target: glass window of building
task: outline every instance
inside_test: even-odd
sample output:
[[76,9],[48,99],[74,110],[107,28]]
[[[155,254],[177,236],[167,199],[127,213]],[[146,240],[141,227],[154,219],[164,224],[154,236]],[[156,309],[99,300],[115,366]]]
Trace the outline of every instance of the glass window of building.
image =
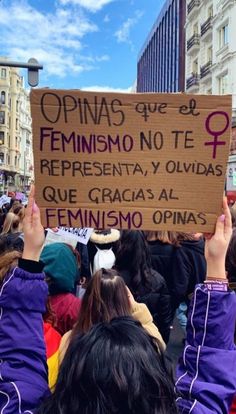
[[193,34],[198,35],[198,23],[196,22],[193,26]]
[[211,5],[208,9],[208,18],[213,17],[213,5]]
[[5,124],[5,111],[0,111],[0,124]]
[[6,79],[6,69],[5,68],[1,68],[1,77],[2,79]]
[[4,153],[1,152],[0,155],[0,164],[3,164],[4,162]]
[[224,74],[223,76],[219,77],[218,83],[219,81],[219,94],[222,94],[223,95],[228,93],[228,74]]
[[207,62],[212,62],[213,50],[212,46],[211,45],[209,48],[208,46],[207,53]]
[[192,71],[194,75],[197,75],[198,73],[198,58],[196,58],[193,62]]
[[228,44],[228,24],[226,24],[220,28],[219,33],[219,48],[221,48]]
[[5,104],[6,100],[6,98],[5,100],[6,96],[5,91],[2,91],[1,94],[1,98],[0,98],[1,100],[1,104]]
[[0,145],[4,145],[4,132],[2,131],[0,131]]

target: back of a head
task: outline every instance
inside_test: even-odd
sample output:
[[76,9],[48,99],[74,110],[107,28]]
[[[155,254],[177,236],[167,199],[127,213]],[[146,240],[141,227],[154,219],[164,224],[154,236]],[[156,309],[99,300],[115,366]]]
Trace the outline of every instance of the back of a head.
[[2,233],[15,233],[20,231],[21,230],[20,225],[20,220],[18,216],[11,212],[7,213],[3,226],[2,231]]
[[0,235],[0,283],[8,271],[9,272],[11,268],[17,265],[17,260],[21,257],[23,250],[24,246],[24,242],[22,237],[20,233],[8,233]]
[[112,269],[101,269],[95,273],[88,285],[85,293],[83,299],[78,321],[74,330],[74,334],[75,336],[78,332],[85,333],[95,324],[101,322],[110,322],[114,317],[127,316],[131,315],[131,309],[128,297],[128,293],[123,279],[119,276],[118,272]]
[[63,243],[56,243],[45,246],[41,254],[40,258],[44,264],[44,271],[48,279],[49,289],[50,295],[55,295],[59,293],[75,293],[76,289],[76,284],[78,277],[79,273],[77,256],[73,252],[71,248],[67,245]]
[[86,334],[75,337],[71,343],[62,364],[55,392],[39,411],[40,414],[96,414],[177,414],[174,393],[174,384],[163,357],[158,351],[152,339],[138,322],[129,317],[115,318],[109,323],[101,323],[96,325]]
[[146,241],[142,232],[135,230],[123,230],[121,236],[117,252],[115,266],[120,270],[127,269],[136,272],[136,269],[138,269],[142,266],[146,265],[151,267],[150,257]]
[[166,244],[177,245],[178,243],[177,237],[177,233],[176,232],[166,231],[144,231],[144,235],[147,241],[159,241]]

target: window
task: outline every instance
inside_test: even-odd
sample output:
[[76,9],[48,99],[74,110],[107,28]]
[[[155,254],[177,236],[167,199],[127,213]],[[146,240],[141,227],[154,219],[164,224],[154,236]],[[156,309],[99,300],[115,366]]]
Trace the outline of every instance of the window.
[[0,131],[0,145],[4,145],[4,132],[2,131]]
[[16,110],[18,113],[19,109],[19,101],[17,99],[16,104]]
[[196,74],[197,76],[198,72],[198,59],[195,59],[193,62],[193,67],[192,65],[193,70],[193,74]]
[[219,31],[219,48],[221,48],[225,46],[227,43],[228,45],[228,24],[223,25]]
[[0,164],[3,164],[4,162],[4,153],[0,153]]
[[0,111],[0,124],[5,124],[5,112],[4,111]]
[[1,104],[5,104],[6,100],[6,98],[5,100],[6,96],[5,91],[2,91],[1,94],[1,103],[0,101]]
[[18,125],[19,127],[18,122],[18,118],[16,118],[16,130],[18,130]]
[[15,156],[15,167],[17,167],[17,156]]
[[195,23],[193,27],[193,34],[198,35],[198,23]]
[[1,77],[2,79],[6,79],[6,70],[7,69],[3,68],[1,70]]
[[222,94],[227,94],[228,92],[228,74],[226,74],[220,77],[219,78],[219,94],[224,95]]
[[213,5],[211,5],[208,9],[208,18],[213,17]]
[[18,145],[18,139],[19,138],[15,137],[15,146],[17,149]]
[[211,45],[207,50],[207,62],[212,62],[212,57],[213,55],[212,50],[213,50]]

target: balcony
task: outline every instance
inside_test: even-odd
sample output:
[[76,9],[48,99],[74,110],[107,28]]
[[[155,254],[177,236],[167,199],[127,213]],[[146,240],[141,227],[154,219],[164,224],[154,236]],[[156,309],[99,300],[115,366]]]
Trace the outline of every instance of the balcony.
[[208,61],[205,65],[201,66],[200,73],[200,77],[201,79],[205,78],[209,75],[211,74],[212,61]]
[[205,39],[212,35],[212,30],[213,24],[212,22],[213,18],[211,15],[201,26],[201,37]]
[[200,5],[200,0],[191,0],[188,4],[187,9],[187,13],[189,17],[190,14],[194,14],[194,11],[195,13],[198,9]]
[[187,79],[186,86],[187,90],[192,89],[198,89],[199,85],[199,77],[198,73],[193,72],[189,78]]
[[199,49],[200,45],[200,36],[198,34],[194,34],[187,42],[187,50],[189,53],[193,53]]

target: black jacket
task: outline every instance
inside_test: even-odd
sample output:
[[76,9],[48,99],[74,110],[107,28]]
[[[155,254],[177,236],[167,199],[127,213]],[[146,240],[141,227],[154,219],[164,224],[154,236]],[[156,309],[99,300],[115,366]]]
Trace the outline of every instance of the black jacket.
[[172,321],[171,304],[170,295],[167,286],[163,277],[159,273],[152,269],[151,272],[151,283],[149,287],[141,286],[140,285],[138,293],[133,292],[131,280],[131,274],[127,270],[120,271],[119,269],[119,273],[122,277],[129,288],[133,294],[136,301],[141,303],[145,303],[153,317],[154,322],[158,328],[164,340],[167,344],[169,337],[170,332],[170,328]]
[[151,255],[152,267],[163,276],[166,282],[168,288],[170,291],[173,285],[172,268],[174,258],[178,247],[172,245],[167,243],[164,243],[158,240],[153,241],[148,241],[149,250]]
[[188,300],[188,296],[194,292],[195,285],[204,281],[206,276],[206,261],[204,255],[204,239],[199,239],[201,240],[185,241],[181,242],[181,246],[177,249],[173,259],[173,263],[172,272],[173,283],[172,288],[170,288],[171,295],[174,300],[174,304],[176,309],[180,303],[185,300],[186,301]]

